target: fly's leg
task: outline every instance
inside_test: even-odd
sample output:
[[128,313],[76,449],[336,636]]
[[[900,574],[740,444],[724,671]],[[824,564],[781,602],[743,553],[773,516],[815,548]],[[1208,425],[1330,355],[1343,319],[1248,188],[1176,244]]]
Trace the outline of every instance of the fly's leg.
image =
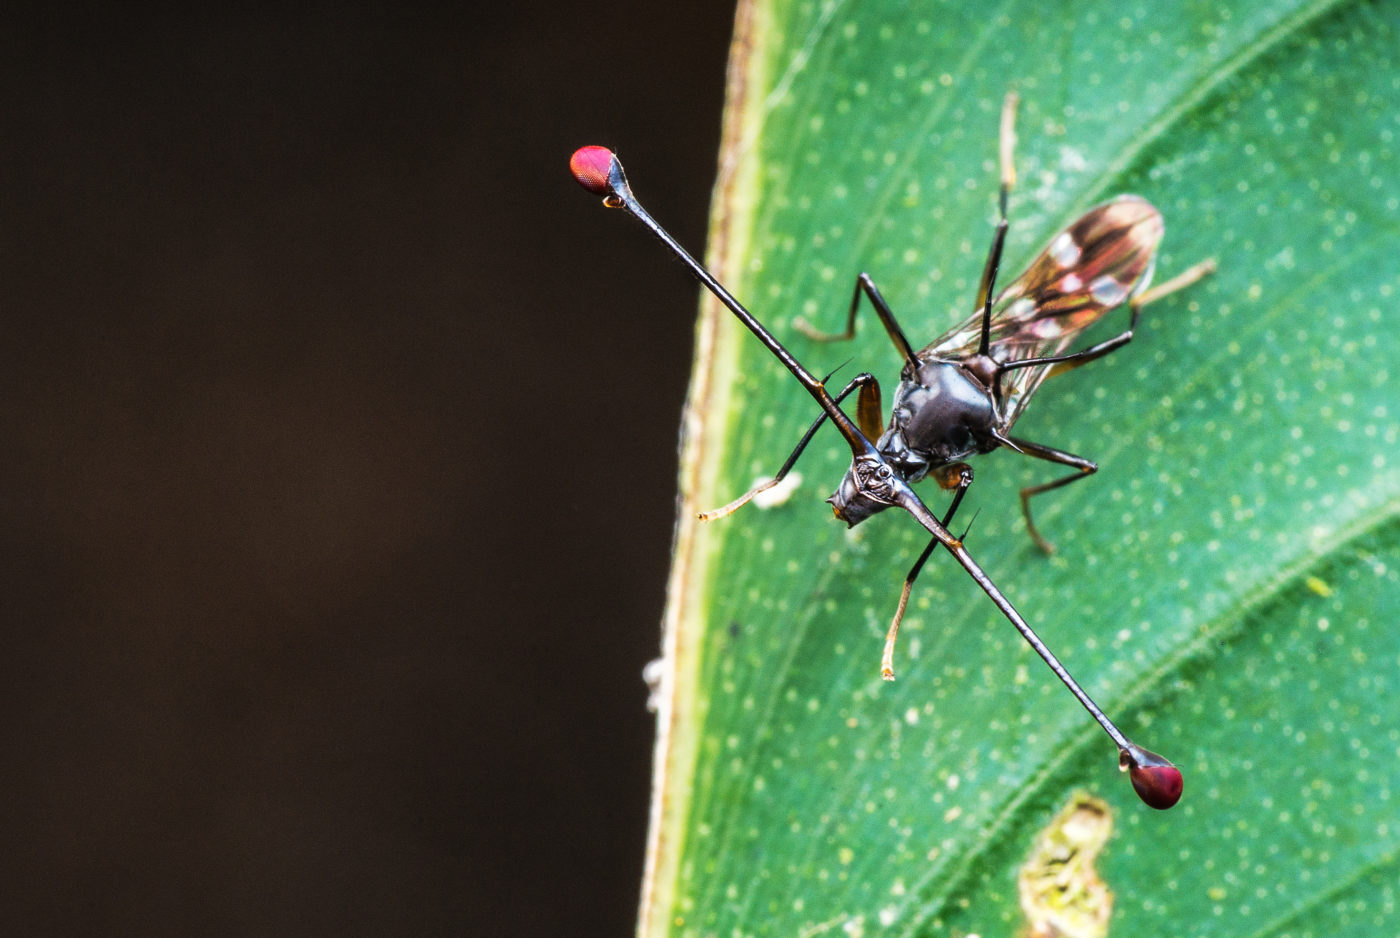
[[1009,194],[1015,183],[1015,174],[1013,156],[1015,137],[1014,125],[1018,96],[1015,91],[1009,91],[1004,100],[1000,128],[1000,144],[999,149],[1001,173],[998,202],[999,220],[980,282],[975,306],[984,309],[978,355],[985,357],[989,354],[991,323],[995,285],[1008,228],[1008,208]]
[[[731,514],[759,494],[779,484],[786,476],[820,427],[829,417],[824,410],[804,434],[794,450],[772,479],[759,483],[739,498],[718,509],[699,513],[698,518],[702,521],[711,521]],[[877,380],[867,372],[854,377],[834,399],[837,404],[859,388],[857,415],[861,430],[868,438],[872,431],[865,425],[874,413],[874,438],[879,436],[880,391]]]
[[1102,357],[1128,344],[1132,339],[1140,318],[1142,307],[1193,284],[1216,270],[1216,261],[1212,258],[1197,263],[1187,270],[1166,282],[1143,292],[1130,301],[1131,318],[1129,328],[1119,335],[1080,351],[1061,356],[1018,360],[1004,363],[998,367],[998,375],[1014,369],[1048,365],[1053,366],[1047,377],[1052,377]]
[[[1018,99],[1016,92],[1010,91],[1004,99],[1000,130],[1000,154],[1001,176],[999,195],[999,220],[980,283],[976,305],[985,309],[979,353],[985,356],[989,348],[992,299],[1008,226],[1007,213],[1009,194],[1015,183],[1013,152],[1015,139],[1014,120]],[[920,362],[887,302],[868,273],[861,272],[857,278],[848,312],[845,330],[839,333],[826,333],[815,329],[800,316],[794,319],[793,326],[806,337],[815,341],[842,341],[854,338],[856,317],[862,295],[867,297],[895,347],[907,363],[917,368]]]
[[[1075,368],[1104,356],[1132,341],[1143,306],[1195,283],[1216,269],[1215,259],[1208,259],[1197,264],[1165,283],[1145,291],[1130,301],[1131,316],[1129,329],[1119,335],[1081,351],[1062,356],[1006,362],[998,368],[997,377],[1006,372],[1018,368],[1050,365],[1049,377]],[[1042,484],[1021,489],[1020,499],[1029,535],[1037,546],[1046,553],[1054,553],[1054,547],[1036,529],[1030,509],[1030,497],[1061,487],[1097,472],[1097,464],[1082,457],[1053,448],[1010,437],[1011,442],[1025,454],[1077,469],[1076,473]]]
[[1070,475],[1038,485],[1023,488],[1019,495],[1028,533],[1035,544],[1047,554],[1054,553],[1055,547],[1039,533],[1033,521],[1030,509],[1030,498],[1041,493],[1062,487],[1093,474],[1099,469],[1097,464],[1082,457],[1050,447],[1015,438],[1011,438],[1019,450],[1029,456],[1072,467],[1079,471]]
[[816,330],[800,316],[793,320],[793,327],[810,339],[822,342],[851,340],[855,334],[855,321],[862,295],[867,297],[895,347],[907,362],[918,364],[914,351],[887,302],[868,273],[861,272],[857,277],[848,313],[846,330],[840,333],[826,333]]
[[[942,542],[934,537],[913,565],[905,579],[895,615],[888,629],[881,662],[881,677],[887,681],[894,681],[893,657],[895,644],[901,623],[904,616],[914,583],[931,554]],[[944,489],[954,489],[955,493],[947,511],[941,521],[942,526],[947,529],[967,490],[973,480],[973,469],[965,463],[954,463],[939,470],[937,480]]]

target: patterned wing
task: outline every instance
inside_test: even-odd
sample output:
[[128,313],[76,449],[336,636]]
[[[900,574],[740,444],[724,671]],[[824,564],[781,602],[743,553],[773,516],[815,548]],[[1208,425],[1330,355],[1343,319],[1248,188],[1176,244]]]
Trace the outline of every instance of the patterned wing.
[[[1137,196],[1125,195],[1094,208],[1053,238],[1022,275],[1003,290],[994,302],[990,334],[990,355],[1000,363],[1062,354],[1077,334],[1150,285],[1155,253],[1164,231],[1161,215],[1151,204]],[[978,311],[920,352],[920,359],[961,360],[976,354],[980,340],[982,313]],[[1009,429],[1053,365],[1015,369],[1002,376],[1003,414]]]

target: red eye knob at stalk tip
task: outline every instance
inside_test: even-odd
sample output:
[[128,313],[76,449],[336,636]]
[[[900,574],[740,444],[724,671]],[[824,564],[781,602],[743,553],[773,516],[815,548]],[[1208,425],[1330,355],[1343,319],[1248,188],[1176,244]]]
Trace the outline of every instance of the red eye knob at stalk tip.
[[1182,794],[1184,782],[1181,772],[1169,762],[1163,759],[1161,764],[1141,764],[1130,766],[1129,773],[1131,782],[1140,799],[1150,807],[1161,810],[1169,809],[1177,803]]
[[575,151],[570,160],[570,169],[575,178],[582,187],[595,195],[607,196],[613,192],[610,181],[611,169],[614,157],[610,150],[601,146],[586,146]]

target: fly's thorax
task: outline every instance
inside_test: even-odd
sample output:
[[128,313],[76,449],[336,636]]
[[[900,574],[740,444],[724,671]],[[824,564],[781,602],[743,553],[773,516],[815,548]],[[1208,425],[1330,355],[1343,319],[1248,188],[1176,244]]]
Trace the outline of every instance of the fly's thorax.
[[918,481],[931,469],[961,460],[972,455],[991,451],[999,445],[993,433],[998,429],[998,413],[989,386],[967,364],[942,360],[922,361],[917,369],[906,367],[894,398],[890,424],[876,446],[908,482]]

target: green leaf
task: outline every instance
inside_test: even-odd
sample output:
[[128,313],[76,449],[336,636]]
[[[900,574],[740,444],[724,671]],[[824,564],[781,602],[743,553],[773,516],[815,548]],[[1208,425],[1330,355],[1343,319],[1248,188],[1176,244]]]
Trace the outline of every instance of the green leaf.
[[[881,682],[878,657],[902,578],[927,538],[909,517],[890,511],[848,533],[823,503],[850,459],[836,433],[825,429],[798,465],[805,480],[788,502],[703,525],[682,519],[668,625],[658,792],[642,929],[647,935],[1023,934],[1015,868],[1076,789],[1108,801],[1116,828],[1097,866],[1115,900],[1110,935],[1360,935],[1395,934],[1400,805],[1400,735],[1392,699],[1399,660],[1400,401],[1388,386],[1400,356],[1397,261],[1400,4],[1164,1],[1150,5],[1007,3],[763,2],[741,7],[710,264],[814,373],[872,371],[892,390],[899,359],[867,309],[852,344],[815,345],[791,328],[794,317],[839,329],[857,272],[870,271],[917,347],[969,312],[995,219],[997,114],[1008,86],[1021,92],[1017,171],[1004,276],[1017,272],[1052,234],[1094,202],[1123,191],[1148,197],[1167,218],[1158,280],[1214,255],[1218,274],[1149,308],[1129,347],[1046,384],[1016,428],[1019,435],[1098,460],[1098,475],[1038,500],[1037,523],[1059,550],[1046,558],[1026,538],[1016,493],[1056,469],[1004,450],[983,458],[963,509],[974,556],[1129,736],[1180,764],[1187,786],[1180,806],[1161,814],[1141,805],[1116,769],[1114,748],[947,554],[936,553],[918,582],[897,654],[898,682]],[[685,515],[726,502],[779,465],[817,410],[799,386],[725,311],[705,306],[683,472]],[[1085,341],[1115,335],[1127,317],[1115,313]],[[947,500],[927,483],[924,495],[937,511]],[[647,201],[645,172],[633,166],[633,184]]]

